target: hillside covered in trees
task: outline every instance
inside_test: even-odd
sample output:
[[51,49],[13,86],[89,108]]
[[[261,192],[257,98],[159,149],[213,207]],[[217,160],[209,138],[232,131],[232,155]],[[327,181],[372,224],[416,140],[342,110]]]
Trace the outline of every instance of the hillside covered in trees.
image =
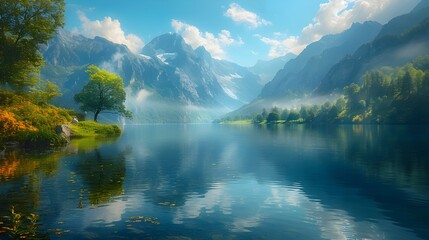
[[383,124],[387,123],[392,124],[424,124],[429,123],[429,56],[417,57],[414,61],[403,66],[395,68],[387,66],[369,72],[364,75],[361,84],[352,83],[344,88],[342,96],[333,102],[327,102],[322,105],[303,105],[299,108],[295,109],[280,109],[275,107],[268,113],[264,108],[261,114],[254,116],[240,116],[233,118],[229,118],[221,119],[220,122],[248,119],[252,119],[256,123],[281,123],[285,122],[312,123],[368,123]]

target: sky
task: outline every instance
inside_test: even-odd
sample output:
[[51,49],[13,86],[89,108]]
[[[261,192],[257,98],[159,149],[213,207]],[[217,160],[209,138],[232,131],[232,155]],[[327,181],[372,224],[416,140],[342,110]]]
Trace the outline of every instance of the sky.
[[130,50],[137,53],[154,38],[165,33],[179,33],[193,49],[203,45],[214,58],[228,60],[244,66],[250,66],[255,64],[257,60],[268,60],[291,53],[298,54],[308,45],[326,35],[339,33],[347,29],[355,22],[376,21],[384,24],[393,17],[410,12],[420,0],[125,0],[66,0],[66,28],[74,33],[81,34],[90,38],[101,36],[113,42],[127,45]]

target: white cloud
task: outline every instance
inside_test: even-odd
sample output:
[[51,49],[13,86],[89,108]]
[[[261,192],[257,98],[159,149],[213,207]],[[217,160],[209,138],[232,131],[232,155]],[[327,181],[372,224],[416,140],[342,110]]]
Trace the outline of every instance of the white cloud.
[[271,22],[268,21],[262,18],[256,14],[245,9],[236,3],[232,3],[227,10],[224,15],[227,17],[231,18],[234,22],[241,23],[245,24],[253,28],[258,28],[256,27],[267,25],[271,25]]
[[118,19],[113,19],[110,17],[105,17],[102,21],[98,20],[92,21],[86,17],[86,15],[82,12],[78,11],[79,18],[82,24],[79,33],[87,37],[92,38],[99,36],[118,44],[123,44],[127,46],[132,52],[137,53],[143,48],[144,44],[143,40],[137,36],[133,34],[125,34]]
[[171,22],[171,25],[177,33],[181,34],[187,44],[191,45],[194,49],[198,47],[202,46],[215,58],[220,59],[224,59],[226,56],[225,50],[224,48],[233,44],[241,45],[243,42],[241,38],[235,39],[231,36],[231,33],[227,30],[223,30],[215,36],[213,33],[207,32],[202,32],[196,27],[192,25],[187,24],[178,20],[173,19]]
[[[300,36],[290,36],[284,39],[274,38],[270,38],[259,36],[260,40],[270,46],[269,55],[272,58],[282,56],[290,52],[298,55],[307,45],[315,41],[326,35],[339,33],[349,28],[354,22],[377,21],[381,23],[385,23],[395,16],[409,12],[418,2],[418,0],[409,0],[405,1],[401,0],[330,0],[326,3],[320,4],[320,8],[313,19],[313,22],[304,27]],[[274,36],[280,36],[277,32]]]
[[271,47],[270,48],[268,55],[271,58],[275,58],[283,56],[291,52],[295,54],[298,54],[307,46],[299,43],[299,38],[295,36],[291,36],[283,40],[273,39],[265,37],[260,37],[260,40]]

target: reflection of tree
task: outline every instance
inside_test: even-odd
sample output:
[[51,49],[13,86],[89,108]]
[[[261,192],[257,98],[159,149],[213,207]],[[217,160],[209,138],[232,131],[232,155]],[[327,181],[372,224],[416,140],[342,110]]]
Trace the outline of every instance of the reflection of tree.
[[[346,132],[343,136],[342,142],[347,159],[355,166],[365,171],[368,175],[387,180],[394,181],[400,186],[405,186],[410,187],[415,191],[426,195],[429,191],[428,185],[424,183],[429,182],[429,176],[427,172],[429,169],[429,162],[425,160],[429,159],[429,148],[427,148],[427,142],[424,138],[429,133],[428,129],[424,127],[400,126],[353,126],[353,132]],[[350,130],[342,129],[343,132]]]
[[94,149],[93,151],[80,155],[81,157],[78,163],[76,172],[82,177],[89,191],[89,196],[88,200],[90,204],[97,204],[109,202],[112,197],[120,195],[124,192],[123,188],[123,184],[126,172],[125,159],[124,153],[114,154],[101,152],[99,149]]
[[41,173],[47,176],[53,176],[58,171],[59,165],[59,160],[63,155],[63,153],[58,152],[46,154],[29,155],[21,153],[17,150],[12,151],[6,151],[5,155],[3,160],[0,160],[0,182],[9,181],[13,180],[18,179],[26,175],[34,175],[37,173]]
[[[272,161],[280,176],[289,182],[298,182],[306,196],[310,196],[329,208],[343,210],[357,219],[374,219],[377,211],[370,211],[362,212],[353,204],[349,204],[358,197],[362,196],[377,203],[377,208],[388,218],[393,220],[397,225],[415,230],[416,234],[424,238],[428,238],[428,233],[424,230],[429,220],[429,213],[426,206],[428,199],[429,165],[429,153],[428,142],[429,128],[421,126],[368,126],[364,125],[354,126],[304,126],[299,126],[303,131],[293,128],[286,128],[282,138],[277,138],[282,148],[271,147],[269,152],[264,152],[267,160]],[[265,138],[259,141],[273,144]],[[287,162],[279,156],[287,156]],[[347,193],[358,191],[357,195]]]
[[40,231],[38,221],[38,216],[35,212],[37,211],[40,201],[41,183],[44,176],[52,176],[56,174],[59,168],[59,160],[64,154],[60,152],[45,154],[30,155],[18,151],[18,150],[6,151],[3,160],[0,160],[0,183],[6,182],[12,186],[7,192],[0,194],[0,213],[1,219],[0,230],[0,238],[8,236],[13,239],[24,238],[34,238],[43,239],[47,238],[47,234]]

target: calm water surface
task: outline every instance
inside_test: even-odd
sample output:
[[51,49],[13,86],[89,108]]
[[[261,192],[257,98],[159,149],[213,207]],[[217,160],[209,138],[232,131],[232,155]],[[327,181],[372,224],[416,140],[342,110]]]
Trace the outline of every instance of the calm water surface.
[[21,236],[56,239],[408,239],[429,239],[429,127],[383,126],[278,126],[271,127],[208,125],[144,125],[140,126],[126,126],[123,136],[118,139],[84,139],[75,141],[65,149],[59,149],[50,153],[9,151],[0,156],[0,239],[17,238]]

